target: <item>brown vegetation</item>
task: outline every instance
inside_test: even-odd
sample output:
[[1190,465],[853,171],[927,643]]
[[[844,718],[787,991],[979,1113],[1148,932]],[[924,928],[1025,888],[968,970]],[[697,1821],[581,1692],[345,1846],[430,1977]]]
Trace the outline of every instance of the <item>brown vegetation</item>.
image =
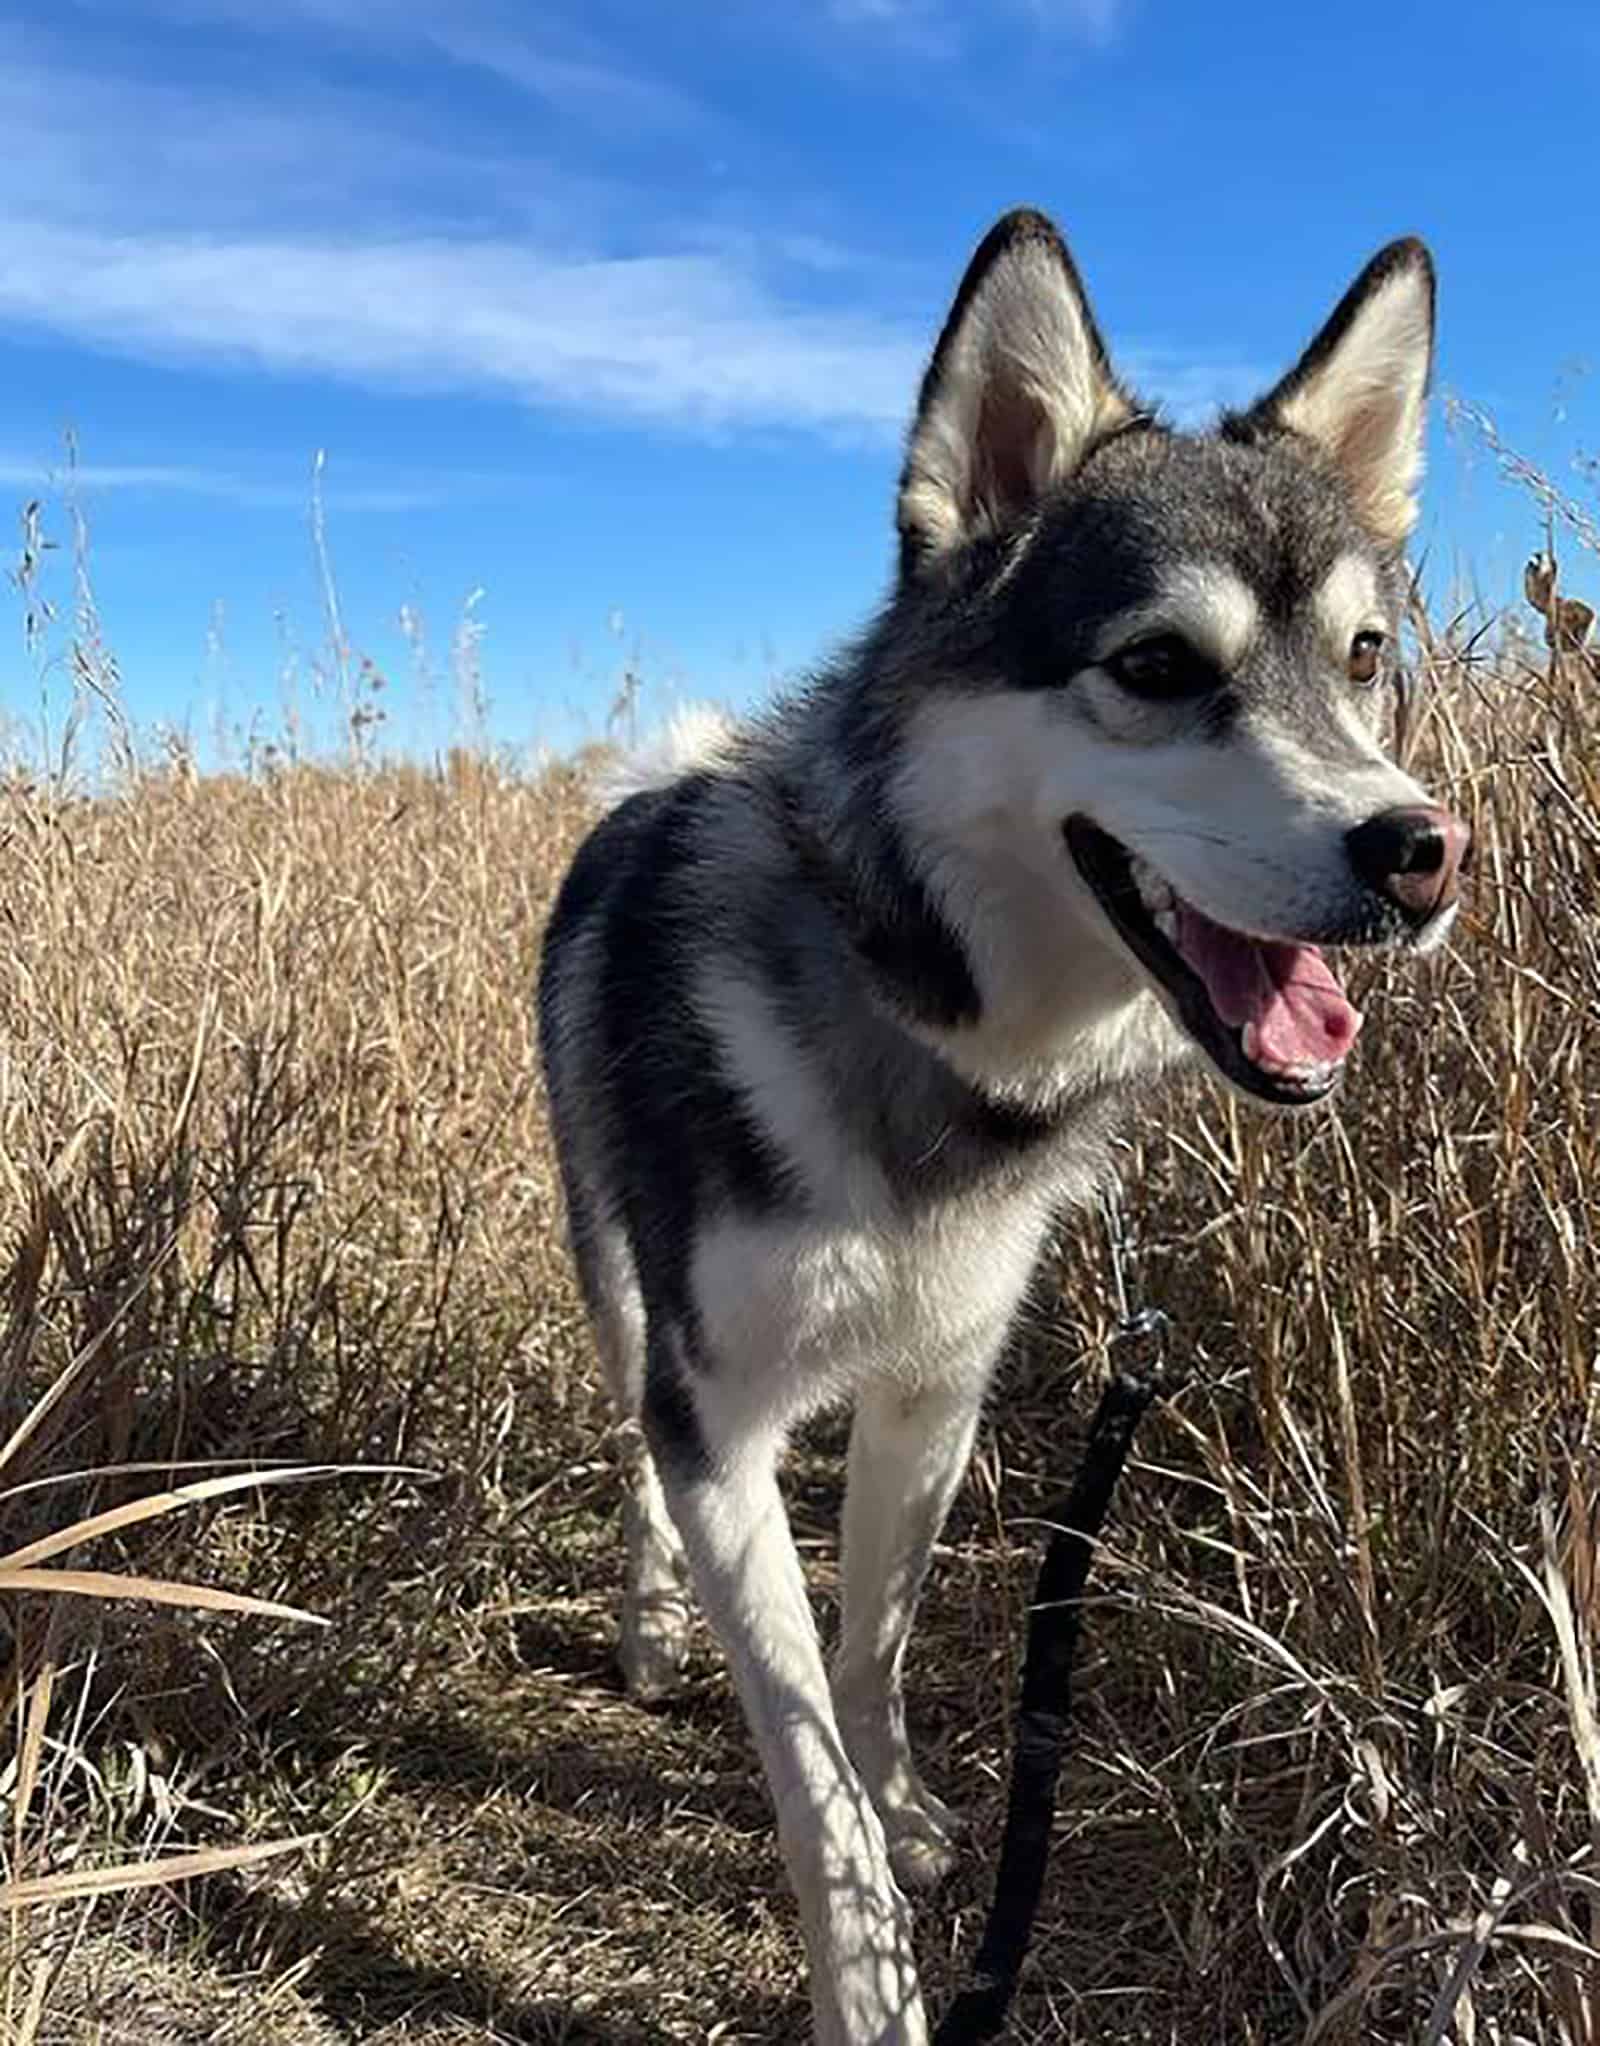
[[[0,1789],[6,1911],[0,2036],[9,2041],[687,2041],[805,2037],[798,1945],[747,1738],[709,1642],[682,1701],[651,1715],[622,1701],[608,1659],[617,1574],[611,1438],[566,1262],[534,1068],[530,994],[542,916],[587,801],[572,767],[521,778],[465,754],[441,770],[264,764],[233,778],[133,765],[91,799],[57,775],[5,787],[0,1008],[0,1643],[15,1750]],[[1190,1388],[1149,1424],[1097,1570],[1054,1872],[1016,2038],[1225,2046],[1398,2041],[1600,2046],[1600,1522],[1595,1475],[1600,1171],[1600,745],[1592,664],[1560,613],[1548,645],[1427,635],[1404,741],[1480,832],[1473,910],[1445,959],[1378,970],[1354,1077],[1331,1115],[1265,1121],[1196,1084],[1126,1172],[1149,1291],[1170,1309]],[[1075,1452],[1111,1327],[1101,1246],[1082,1224],[1041,1286],[941,1552],[910,1683],[931,1781],[976,1814],[964,1868],[918,1915],[935,2008],[971,1956],[998,1834],[1009,1702],[1041,1504]],[[839,1425],[801,1444],[790,1493],[820,1603],[831,1601]],[[88,1870],[310,1837],[292,1853],[99,1896]],[[99,1537],[49,1561],[152,1580],[130,1601],[103,1580],[39,1589],[17,1553],[101,1514]],[[368,1468],[133,1515],[134,1501],[240,1469]],[[148,1602],[173,1581],[323,1613],[331,1627]]]

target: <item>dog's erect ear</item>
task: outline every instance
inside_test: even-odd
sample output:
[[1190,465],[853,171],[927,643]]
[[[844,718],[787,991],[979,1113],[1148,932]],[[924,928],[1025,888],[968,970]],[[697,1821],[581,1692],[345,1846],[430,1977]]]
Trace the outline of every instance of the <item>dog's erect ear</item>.
[[1348,486],[1364,524],[1384,544],[1400,545],[1408,536],[1416,517],[1415,487],[1422,468],[1425,401],[1432,361],[1435,289],[1432,261],[1422,242],[1406,238],[1389,244],[1368,263],[1294,369],[1244,418],[1246,426],[1287,428],[1313,442],[1332,460]]
[[1053,224],[1036,212],[1019,209],[993,226],[970,262],[924,378],[901,479],[898,514],[903,572],[912,573],[970,540],[1026,513],[1045,491],[1071,473],[1095,438],[1133,416],[1134,405],[1116,382],[1072,260]]

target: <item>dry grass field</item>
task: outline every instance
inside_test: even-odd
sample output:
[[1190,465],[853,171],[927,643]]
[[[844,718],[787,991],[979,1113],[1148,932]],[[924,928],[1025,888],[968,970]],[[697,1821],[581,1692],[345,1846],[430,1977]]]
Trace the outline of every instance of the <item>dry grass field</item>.
[[[530,993],[544,912],[588,802],[575,765],[516,776],[469,752],[435,769],[262,761],[238,776],[138,765],[114,748],[103,785],[19,770],[0,790],[0,1651],[10,1738],[0,1746],[0,2039],[281,2046],[802,2041],[807,2030],[796,1933],[751,1752],[714,1648],[702,1638],[684,1697],[650,1714],[623,1700],[610,1661],[617,1455],[568,1271],[534,1060]],[[1537,624],[1423,634],[1403,740],[1480,833],[1473,908],[1446,957],[1366,973],[1368,1027],[1338,1108],[1304,1122],[1257,1118],[1200,1083],[1172,1100],[1168,1134],[1125,1160],[1148,1292],[1170,1310],[1188,1389],[1149,1423],[1096,1568],[1051,1887],[1013,2037],[1099,2046],[1345,2046],[1367,2041],[1600,2046],[1600,1449],[1600,672],[1580,645],[1547,646]],[[1072,1460],[1104,1369],[1110,1320],[1103,1246],[1085,1219],[1044,1273],[939,1556],[909,1683],[930,1780],[975,1814],[966,1863],[918,1913],[932,2004],[942,2006],[972,1954],[998,1837],[1011,1691],[1043,1504]],[[798,1446],[789,1490],[820,1607],[831,1606],[842,1425],[830,1421]],[[141,1864],[198,1855],[186,1881],[140,1881]],[[311,1611],[329,1624],[228,1608],[250,1598]]]

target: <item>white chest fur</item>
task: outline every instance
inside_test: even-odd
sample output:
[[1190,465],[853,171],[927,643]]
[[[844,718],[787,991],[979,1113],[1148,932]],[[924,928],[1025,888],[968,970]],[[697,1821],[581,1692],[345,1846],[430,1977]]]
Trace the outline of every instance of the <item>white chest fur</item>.
[[887,1377],[913,1394],[925,1386],[988,1373],[1039,1254],[1053,1205],[1047,1188],[1034,1187],[1002,1197],[949,1202],[913,1219],[724,1221],[704,1234],[692,1263],[709,1382],[699,1389],[733,1421],[739,1408],[781,1406],[784,1425],[823,1402],[846,1395],[868,1376]]

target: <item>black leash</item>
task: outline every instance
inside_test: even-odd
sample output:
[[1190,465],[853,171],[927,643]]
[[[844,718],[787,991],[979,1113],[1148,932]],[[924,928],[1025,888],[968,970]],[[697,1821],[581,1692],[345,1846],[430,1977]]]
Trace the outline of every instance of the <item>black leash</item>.
[[968,2046],[997,2037],[1005,2023],[1032,1935],[1048,1861],[1057,1787],[1070,1712],[1072,1666],[1080,1630],[1082,1596],[1095,1540],[1103,1526],[1139,1422],[1150,1405],[1170,1388],[1165,1371],[1165,1317],[1159,1310],[1134,1305],[1129,1277],[1134,1254],[1115,1182],[1102,1197],[1120,1314],[1113,1345],[1152,1344],[1150,1358],[1141,1369],[1116,1369],[1104,1390],[1070,1489],[1044,1516],[1054,1526],[1041,1563],[1029,1620],[1003,1842],[985,1931],[974,1962],[972,1986],[960,1992],[934,2035],[934,2046]]

